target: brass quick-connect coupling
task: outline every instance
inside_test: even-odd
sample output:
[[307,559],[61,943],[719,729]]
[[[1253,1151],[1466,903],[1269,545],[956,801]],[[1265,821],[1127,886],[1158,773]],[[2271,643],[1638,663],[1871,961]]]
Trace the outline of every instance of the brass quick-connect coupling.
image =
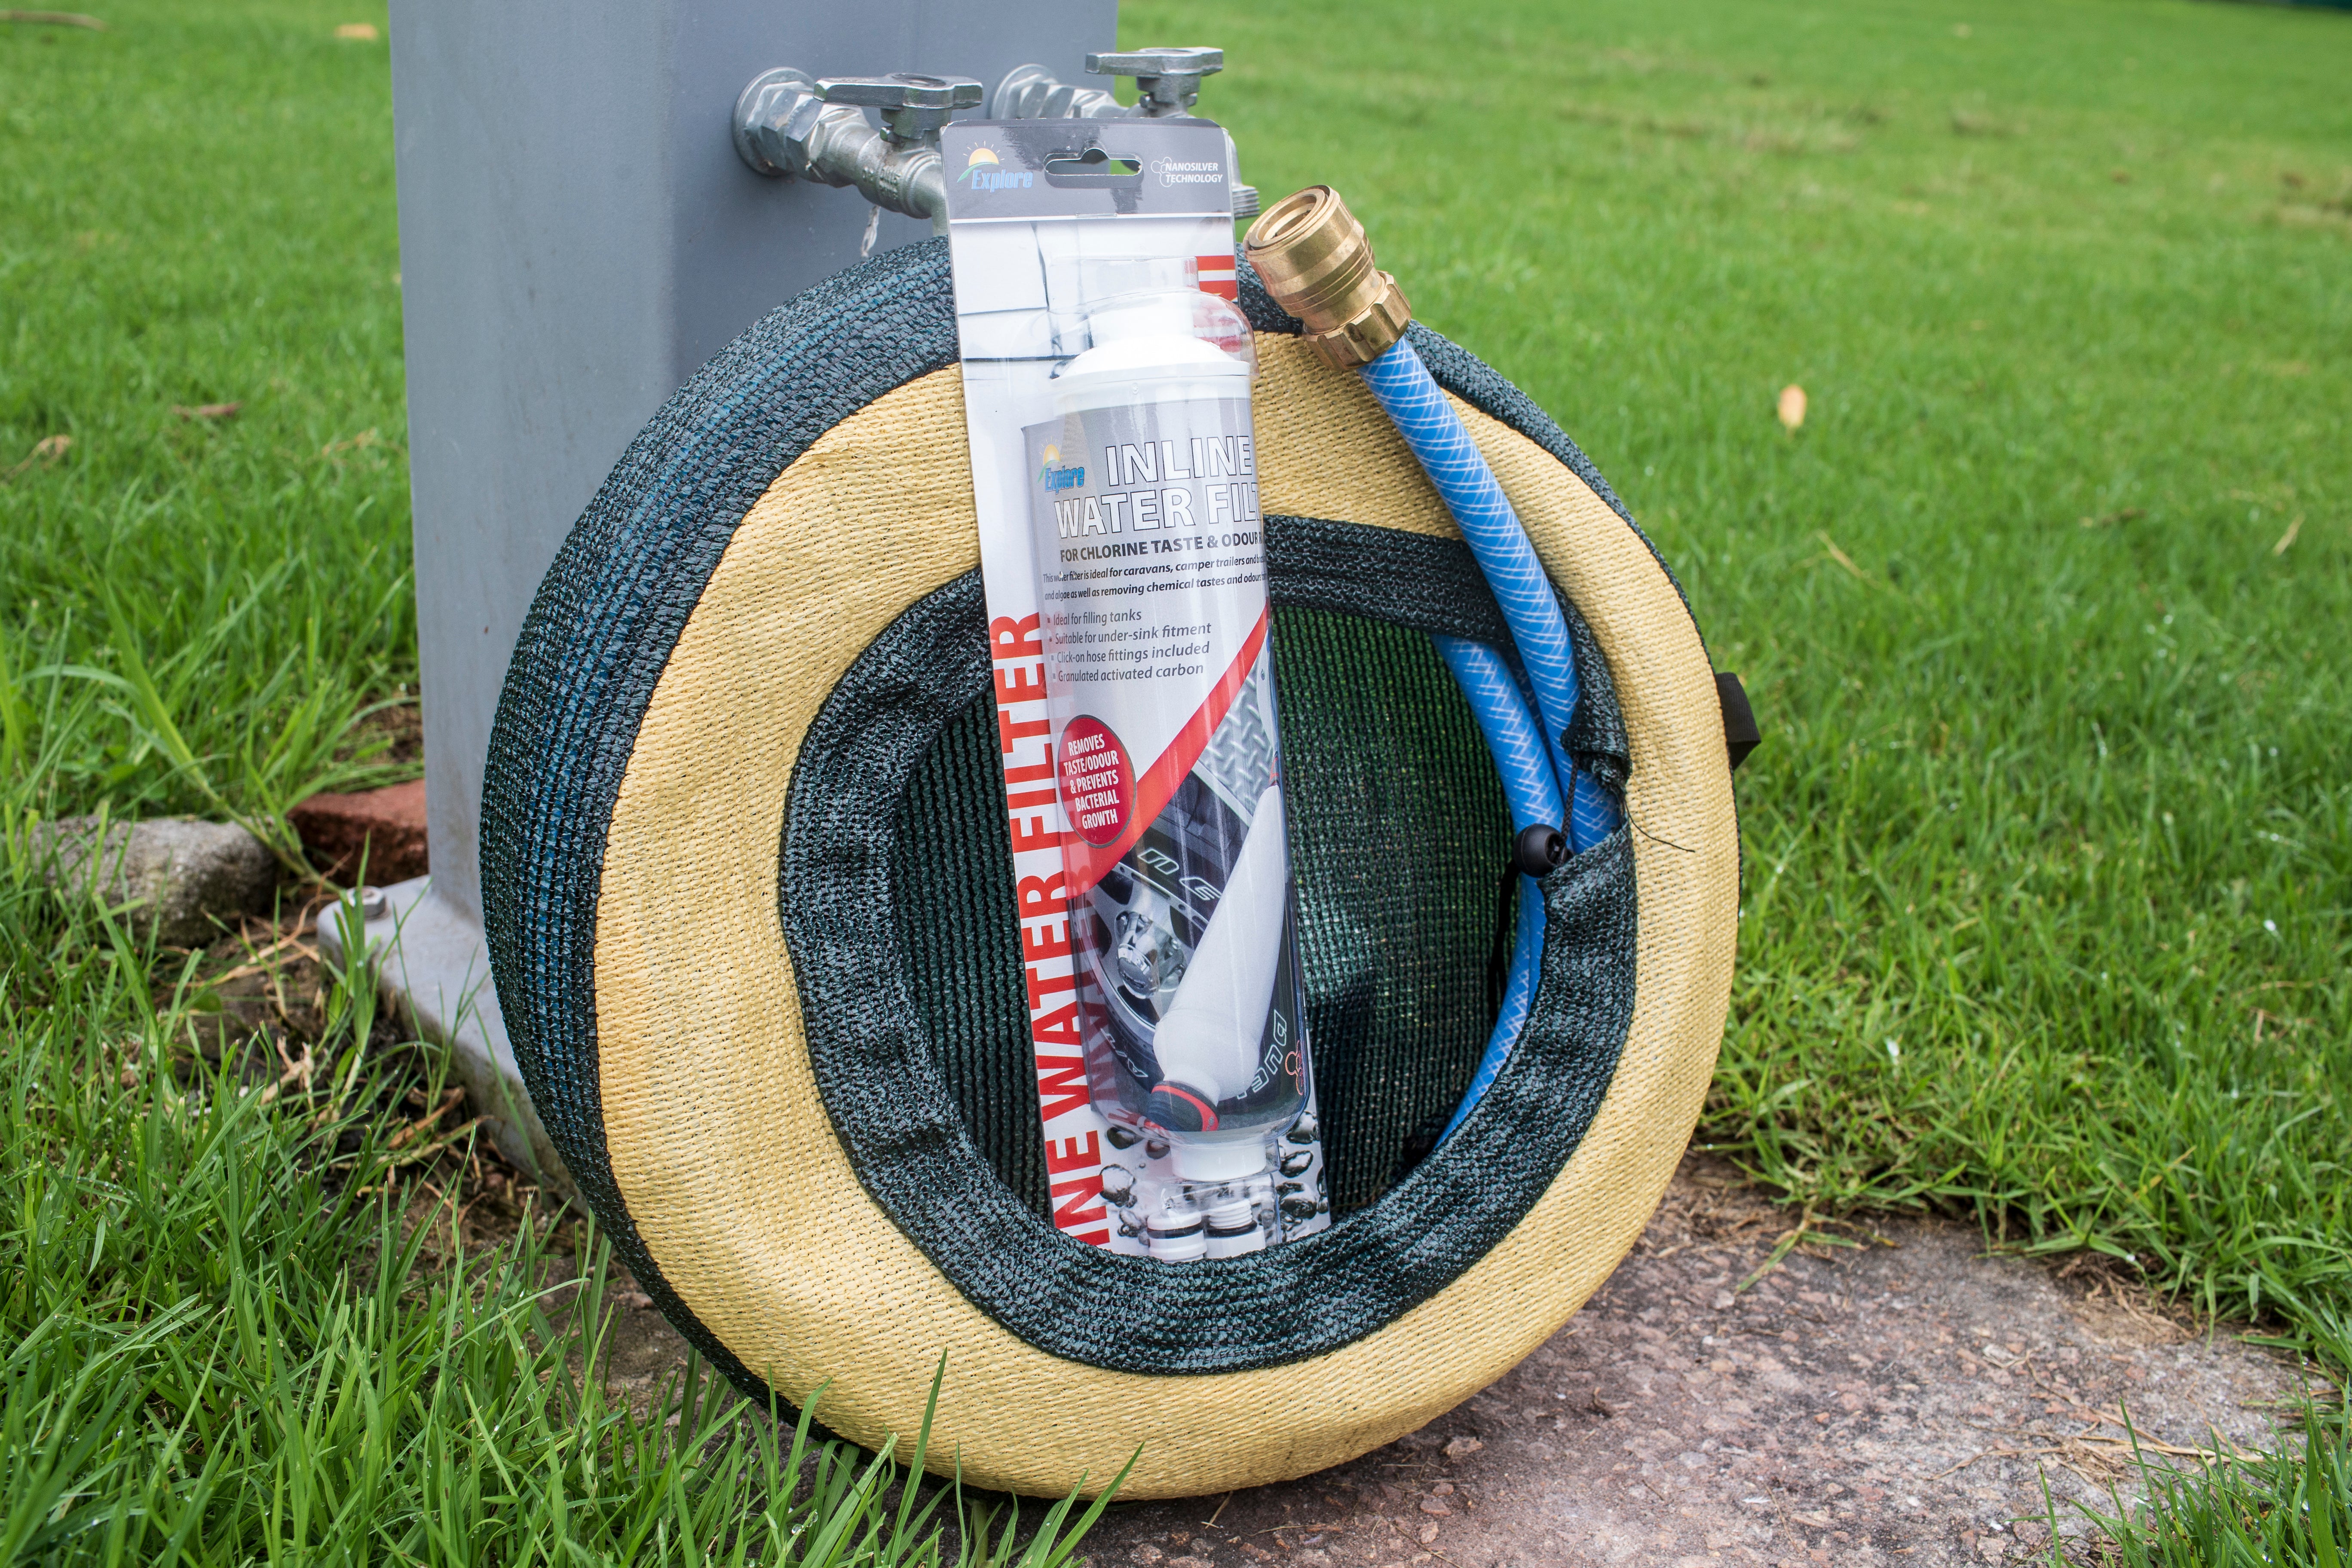
[[1244,237],[1244,254],[1275,300],[1306,324],[1307,342],[1332,365],[1345,370],[1370,363],[1402,337],[1411,319],[1410,305],[1391,276],[1377,269],[1368,236],[1334,190],[1318,184],[1284,198],[1257,219]]

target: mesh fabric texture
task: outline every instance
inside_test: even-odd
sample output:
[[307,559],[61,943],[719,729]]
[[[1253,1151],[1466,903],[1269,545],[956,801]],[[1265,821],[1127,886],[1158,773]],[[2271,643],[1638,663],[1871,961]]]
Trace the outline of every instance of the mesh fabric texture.
[[[1496,878],[1510,851],[1509,813],[1471,710],[1428,642],[1428,633],[1470,637],[1512,653],[1507,626],[1476,568],[1460,546],[1332,521],[1275,516],[1266,530],[1274,649],[1290,804],[1293,872],[1300,889],[1300,935],[1331,1205],[1342,1216],[1375,1201],[1403,1171],[1409,1147],[1457,1104],[1487,1039],[1486,970],[1496,935]],[[1034,1215],[1048,1215],[1048,1184],[1026,1040],[1027,1023],[992,705],[983,693],[943,729],[915,768],[894,822],[891,908],[936,1066],[989,1166]],[[1583,692],[1572,740],[1588,772],[1616,788],[1624,777],[1627,746],[1610,673],[1581,616],[1563,601]]]
[[[1536,1003],[1507,1064],[1458,1132],[1382,1197],[1328,1230],[1240,1258],[1177,1264],[1115,1254],[1064,1237],[998,1180],[980,1155],[992,1138],[950,1095],[940,1063],[984,1057],[990,1040],[940,1048],[912,991],[926,969],[903,952],[908,926],[961,952],[970,971],[1021,969],[1016,947],[988,952],[971,912],[988,897],[1011,907],[1010,867],[950,818],[918,822],[891,810],[926,754],[989,687],[979,574],[971,573],[916,602],[867,647],[834,688],[798,751],[782,837],[778,910],[800,992],[809,1058],[831,1121],[867,1193],[948,1281],[1002,1327],[1045,1352],[1093,1367],[1160,1375],[1223,1373],[1307,1360],[1377,1332],[1453,1282],[1515,1228],[1556,1180],[1602,1102],[1633,1012],[1636,928],[1633,857],[1622,830],[1543,879],[1548,921]],[[1325,689],[1284,695],[1285,713],[1324,746],[1284,739],[1295,864],[1344,862],[1389,811],[1401,836],[1429,826],[1455,838],[1452,847],[1398,841],[1395,865],[1346,864],[1337,878],[1300,877],[1299,896],[1311,1000],[1330,1022],[1314,1046],[1361,1062],[1367,1126],[1466,1082],[1486,1024],[1480,1000],[1441,1017],[1428,1008],[1435,963],[1422,932],[1477,928],[1506,841],[1496,779],[1465,711],[1451,734],[1441,708],[1372,709],[1381,684],[1344,663],[1394,629],[1311,601],[1276,570],[1268,574],[1272,597],[1372,637],[1303,638],[1297,653],[1329,674]],[[1356,535],[1378,571],[1347,583],[1344,602],[1376,608],[1386,584],[1451,578],[1464,599],[1485,591],[1461,544],[1352,525],[1307,524]],[[993,1022],[996,1068],[1028,1098],[1025,1116],[1003,1101],[1003,1125],[1037,1122],[1025,1011]],[[1481,770],[1485,797],[1405,800],[1409,789],[1460,784]],[[1381,1141],[1362,1133],[1327,1150],[1337,1172]],[[934,925],[902,913],[917,899],[929,901]],[[943,977],[976,995],[971,973]],[[933,891],[960,865],[952,896]],[[1269,537],[1298,525],[1269,518]]]
[[[503,1011],[534,1106],[581,1192],[637,1279],[679,1331],[749,1392],[764,1387],[681,1301],[645,1245],[614,1178],[604,1140],[597,1053],[595,932],[604,837],[646,707],[669,655],[737,527],[768,486],[820,435],[894,389],[955,363],[956,341],[944,241],[883,254],[785,303],[730,345],[674,396],[632,444],[551,564],[517,644],[491,738],[482,810],[485,923]],[[1413,342],[1443,385],[1525,436],[1578,474],[1630,526],[1632,518],[1582,454],[1534,404],[1474,357],[1416,325]],[[1260,330],[1297,331],[1244,265],[1241,305]],[[1622,756],[1622,737],[1607,735],[1610,716],[1580,713],[1575,748]]]

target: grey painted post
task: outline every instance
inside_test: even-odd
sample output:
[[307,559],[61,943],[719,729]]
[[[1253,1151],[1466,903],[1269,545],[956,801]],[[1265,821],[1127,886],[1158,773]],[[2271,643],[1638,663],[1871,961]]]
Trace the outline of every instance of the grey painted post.
[[[541,574],[630,437],[698,367],[770,308],[855,261],[871,208],[857,192],[761,178],[737,158],[729,115],[742,85],[772,65],[847,76],[919,69],[979,78],[991,89],[1013,67],[1036,60],[1066,80],[1083,79],[1083,54],[1115,47],[1116,0],[1033,0],[1016,6],[885,0],[818,6],[717,0],[393,0],[391,29],[415,557],[432,877],[393,888],[368,937],[380,973],[427,1037],[455,1041],[461,1074],[508,1152],[562,1179],[522,1091],[490,987],[482,940],[477,826],[488,736],[512,646]],[[917,220],[883,214],[877,248],[927,236]],[[320,934],[338,950],[343,936],[331,910]]]

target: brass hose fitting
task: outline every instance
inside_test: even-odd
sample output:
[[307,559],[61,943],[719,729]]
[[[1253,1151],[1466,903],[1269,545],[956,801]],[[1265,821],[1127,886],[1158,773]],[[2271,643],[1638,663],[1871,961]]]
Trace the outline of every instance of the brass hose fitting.
[[1318,184],[1284,198],[1257,219],[1245,236],[1244,252],[1276,300],[1306,324],[1307,341],[1327,362],[1342,370],[1370,363],[1401,338],[1411,320],[1411,307],[1391,276],[1377,269],[1368,236],[1333,189]]

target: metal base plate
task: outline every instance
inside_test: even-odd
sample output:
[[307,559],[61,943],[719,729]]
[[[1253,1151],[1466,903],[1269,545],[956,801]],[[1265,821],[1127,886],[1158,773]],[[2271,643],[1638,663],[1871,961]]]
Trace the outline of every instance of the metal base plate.
[[[565,1200],[577,1199],[573,1184],[530,1103],[500,1014],[483,933],[466,915],[432,893],[429,876],[383,888],[381,904],[363,928],[369,961],[383,991],[420,1038],[451,1048],[455,1073],[496,1146],[509,1161],[531,1173],[542,1188]],[[316,922],[321,949],[343,963],[342,905],[330,905]]]

